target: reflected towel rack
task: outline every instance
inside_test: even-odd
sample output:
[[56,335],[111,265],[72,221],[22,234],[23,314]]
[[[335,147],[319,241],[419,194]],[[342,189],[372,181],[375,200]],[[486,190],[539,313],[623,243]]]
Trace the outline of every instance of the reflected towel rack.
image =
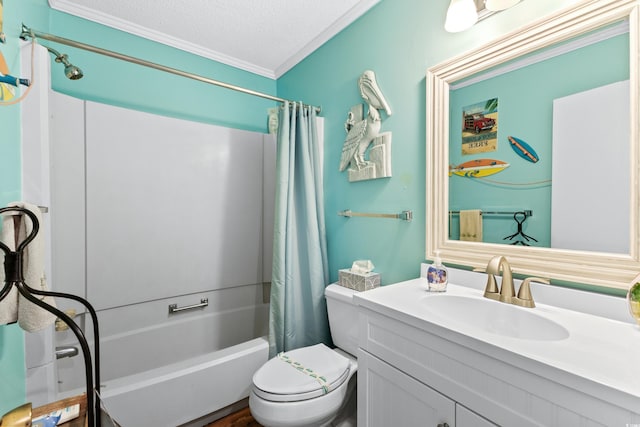
[[369,213],[354,212],[348,209],[338,212],[338,216],[351,217],[365,217],[386,218],[401,219],[407,221],[411,221],[413,216],[412,211],[404,211],[398,214]]
[[[523,210],[521,211],[480,211],[481,215],[514,215],[517,213],[524,213],[525,217],[529,217],[533,216],[533,211],[531,210]],[[461,212],[458,210],[452,210],[448,212],[451,215],[457,215]]]
[[199,308],[208,306],[208,298],[201,298],[200,303],[187,306],[180,307],[179,308],[177,304],[170,304],[168,307],[169,314]]

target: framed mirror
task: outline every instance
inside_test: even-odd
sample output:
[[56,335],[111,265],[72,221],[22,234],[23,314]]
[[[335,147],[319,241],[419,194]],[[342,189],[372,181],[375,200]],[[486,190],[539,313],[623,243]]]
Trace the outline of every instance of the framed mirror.
[[[433,259],[438,250],[444,262],[483,269],[491,257],[502,254],[508,258],[515,273],[625,290],[640,270],[639,121],[638,54],[639,0],[592,0],[581,2],[473,50],[428,69],[426,78],[427,96],[426,259]],[[466,231],[480,229],[480,236]]]

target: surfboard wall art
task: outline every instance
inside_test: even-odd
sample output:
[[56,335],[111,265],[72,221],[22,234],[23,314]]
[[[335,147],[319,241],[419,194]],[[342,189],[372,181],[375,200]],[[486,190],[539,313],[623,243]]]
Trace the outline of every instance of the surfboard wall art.
[[475,178],[480,178],[492,175],[502,171],[509,166],[509,164],[500,160],[488,159],[476,159],[462,163],[457,166],[450,166],[449,171],[449,177],[453,174],[464,177]]
[[521,157],[529,161],[534,163],[538,162],[539,158],[537,154],[533,148],[527,143],[521,139],[512,136],[508,136],[508,139],[513,150]]

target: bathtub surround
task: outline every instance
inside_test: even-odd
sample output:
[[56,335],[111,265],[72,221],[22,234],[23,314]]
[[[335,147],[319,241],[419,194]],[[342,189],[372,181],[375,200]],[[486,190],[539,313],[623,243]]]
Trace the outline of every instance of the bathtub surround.
[[317,130],[315,109],[285,102],[280,111],[277,142],[275,216],[269,333],[270,357],[280,352],[319,343],[331,344],[323,289],[329,284],[326,237],[325,232],[322,160]]
[[[29,176],[47,179],[39,184],[51,191],[50,216],[53,232],[53,272],[50,276],[55,289],[83,296],[88,294],[99,309],[101,332],[102,394],[111,413],[125,425],[145,425],[136,417],[153,413],[154,423],[176,425],[227,406],[247,395],[251,373],[267,359],[268,347],[265,339],[252,343],[253,339],[266,334],[267,306],[262,303],[262,284],[271,276],[262,271],[265,248],[266,224],[272,223],[273,195],[268,192],[275,175],[275,142],[272,137],[258,133],[183,121],[82,100],[43,90],[41,108],[24,115],[25,128],[52,138],[37,138],[41,156],[32,156],[51,166],[50,170]],[[82,389],[82,361],[79,357],[54,361],[57,379],[29,373],[29,400],[49,402]],[[199,299],[207,298],[210,306],[191,311],[168,314],[168,305],[188,306]],[[74,346],[77,341],[66,331],[55,333],[58,346]],[[50,390],[55,396],[34,396],[33,390]],[[28,362],[38,351],[38,343],[28,351]],[[176,405],[157,405],[158,395]],[[220,389],[218,381],[231,384]],[[179,219],[181,227],[169,226]]]
[[[270,191],[275,173],[275,139],[269,135],[170,118],[87,101],[51,92],[51,205],[53,269],[52,282],[60,290],[88,297],[100,315],[102,394],[109,412],[123,425],[178,425],[208,414],[248,396],[251,373],[267,360],[268,348],[266,341],[268,306],[262,302],[262,285],[270,276],[270,248],[263,244],[272,221],[273,195]],[[77,393],[82,386],[80,357],[56,360],[58,383],[53,386],[62,395]],[[208,306],[170,314],[169,305],[189,306],[207,298]],[[74,340],[67,331],[56,332],[56,346],[74,346]],[[157,396],[173,404],[158,406]]]

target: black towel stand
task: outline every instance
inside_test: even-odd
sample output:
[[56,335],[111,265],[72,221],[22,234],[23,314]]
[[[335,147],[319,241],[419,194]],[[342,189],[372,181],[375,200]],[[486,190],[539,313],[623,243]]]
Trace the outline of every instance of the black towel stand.
[[[520,212],[515,212],[513,217],[517,224],[517,232],[509,236],[504,237],[503,240],[511,240],[515,237],[519,236],[523,237],[527,241],[532,241],[538,242],[538,240],[533,237],[528,235],[524,233],[523,228],[523,224],[529,215],[524,211]],[[511,243],[513,245],[522,244],[520,245],[530,246],[529,244],[521,240],[517,240]]]
[[[0,302],[8,295],[13,285],[16,287],[21,295],[34,304],[55,315],[69,326],[78,340],[82,350],[85,364],[87,411],[87,426],[92,427],[101,427],[100,412],[100,400],[94,396],[95,391],[100,389],[99,337],[97,313],[87,300],[72,294],[63,293],[33,289],[24,282],[23,269],[23,252],[25,248],[36,236],[40,227],[37,217],[28,209],[17,207],[6,207],[0,209],[0,215],[11,212],[15,215],[25,214],[32,221],[32,231],[22,242],[18,243],[15,252],[8,248],[4,243],[0,242],[0,247],[5,255],[4,267],[5,271],[5,285],[0,291]],[[94,361],[92,364],[92,355],[87,341],[82,331],[72,318],[60,310],[35,297],[35,295],[49,296],[74,300],[85,306],[92,318],[94,339]]]

